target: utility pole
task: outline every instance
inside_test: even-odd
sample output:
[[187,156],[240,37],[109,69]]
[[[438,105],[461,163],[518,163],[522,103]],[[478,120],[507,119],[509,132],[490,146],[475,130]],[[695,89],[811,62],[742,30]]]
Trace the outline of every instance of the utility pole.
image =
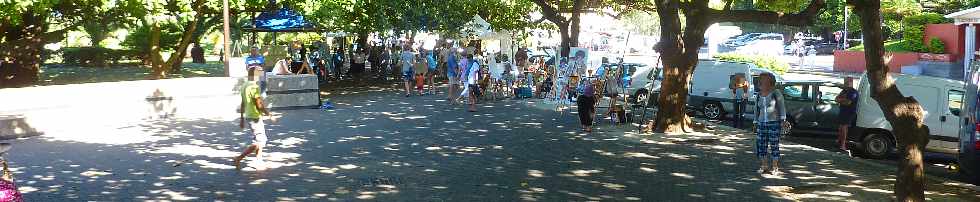
[[230,42],[229,13],[229,9],[228,0],[223,0],[223,54],[223,62],[225,75],[226,77],[230,76],[230,65],[229,61],[230,57]]
[[845,4],[841,7],[843,7],[844,19],[844,23],[842,36],[843,40],[842,50],[846,50],[848,47],[847,43],[848,37],[848,16],[847,5]]

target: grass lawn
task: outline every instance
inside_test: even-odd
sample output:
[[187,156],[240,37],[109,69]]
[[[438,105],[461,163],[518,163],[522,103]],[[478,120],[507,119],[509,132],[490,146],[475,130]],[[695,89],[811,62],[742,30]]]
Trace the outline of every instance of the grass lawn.
[[[886,53],[887,52],[914,52],[914,51],[906,49],[904,45],[902,44],[900,40],[889,40],[891,41],[886,41],[884,44]],[[864,47],[863,44],[847,49],[850,51],[864,51]]]
[[[148,79],[152,69],[136,64],[126,64],[109,67],[90,67],[70,66],[58,64],[42,65],[38,85],[44,86],[49,85],[77,84],[82,83],[109,82],[122,81],[143,80]],[[181,74],[170,74],[168,78],[212,77],[223,76],[223,63],[214,61],[204,64],[200,64],[185,62],[182,66],[182,70]]]

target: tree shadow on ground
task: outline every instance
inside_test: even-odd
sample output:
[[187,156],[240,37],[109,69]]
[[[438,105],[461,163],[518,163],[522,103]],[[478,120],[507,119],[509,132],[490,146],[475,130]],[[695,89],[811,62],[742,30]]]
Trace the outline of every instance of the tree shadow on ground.
[[[605,200],[627,201],[844,200],[876,201],[890,199],[890,189],[875,188],[895,178],[887,173],[823,154],[818,150],[795,144],[783,145],[785,175],[780,177],[762,176],[754,172],[757,167],[750,136],[733,131],[719,131],[723,135],[701,134],[641,136],[627,131],[633,127],[599,125],[599,132],[581,133],[575,113],[558,114],[551,108],[541,108],[524,100],[504,100],[481,103],[477,113],[465,112],[465,106],[451,105],[440,95],[402,98],[400,91],[387,88],[366,88],[353,91],[331,91],[330,99],[337,109],[282,111],[283,117],[267,124],[269,143],[264,164],[249,160],[244,171],[235,171],[230,161],[251,138],[237,127],[237,113],[191,118],[179,117],[114,128],[78,130],[77,135],[87,137],[68,140],[44,137],[18,141],[19,146],[9,156],[22,190],[30,200],[256,200],[337,200],[374,199],[386,201],[560,201]],[[937,195],[958,193],[943,192],[929,195],[941,199]]]

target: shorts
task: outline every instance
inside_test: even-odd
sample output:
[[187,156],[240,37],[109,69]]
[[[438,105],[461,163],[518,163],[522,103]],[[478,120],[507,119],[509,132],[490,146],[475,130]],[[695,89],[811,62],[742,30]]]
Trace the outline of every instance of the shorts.
[[246,119],[252,134],[252,140],[251,144],[260,147],[264,147],[266,144],[268,139],[266,135],[265,130],[264,123],[259,119]]
[[402,75],[404,80],[407,81],[413,81],[414,79],[414,73],[411,71],[403,71],[403,75]]

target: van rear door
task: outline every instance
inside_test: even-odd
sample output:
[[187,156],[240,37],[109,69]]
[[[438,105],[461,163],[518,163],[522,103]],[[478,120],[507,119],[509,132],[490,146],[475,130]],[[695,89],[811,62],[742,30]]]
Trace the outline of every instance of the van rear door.
[[946,93],[947,102],[946,103],[947,108],[941,118],[942,124],[942,132],[937,137],[933,137],[933,140],[940,140],[942,147],[950,152],[956,151],[958,144],[959,125],[962,120],[960,117],[960,113],[962,113],[963,102],[965,93],[960,87],[951,86],[947,86]]
[[[943,128],[941,118],[948,110],[943,107],[947,104],[941,104],[940,101],[946,102],[945,95],[946,92],[940,87],[926,86],[922,85],[911,84],[907,85],[899,85],[900,91],[908,96],[914,97],[920,104],[923,108],[924,112],[924,123],[928,126],[929,130],[930,139],[933,139],[933,136],[942,134]],[[944,147],[941,141],[930,141],[927,145],[927,149],[939,149]]]

